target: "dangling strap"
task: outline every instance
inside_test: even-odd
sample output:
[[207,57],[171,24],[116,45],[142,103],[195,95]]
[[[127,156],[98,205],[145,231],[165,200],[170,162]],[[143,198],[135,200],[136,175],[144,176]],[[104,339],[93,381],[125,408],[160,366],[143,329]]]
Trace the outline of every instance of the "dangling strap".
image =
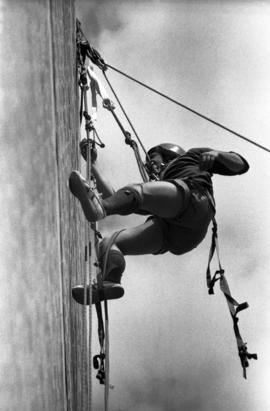
[[100,384],[105,384],[105,346],[104,348],[105,336],[104,325],[102,311],[101,304],[100,302],[96,304],[95,303],[98,320],[98,334],[100,346],[100,354],[93,357],[93,364],[94,368],[98,370],[96,377],[100,382]]
[[[208,294],[214,294],[214,286],[216,281],[220,280],[220,288],[224,295],[226,299],[231,316],[233,321],[233,325],[235,336],[237,342],[238,352],[243,370],[243,376],[246,380],[247,376],[246,373],[246,369],[249,365],[248,360],[253,359],[257,359],[257,354],[252,354],[248,353],[247,348],[247,343],[244,343],[239,330],[238,324],[239,318],[236,316],[239,312],[249,307],[247,302],[239,303],[232,297],[227,280],[225,276],[225,272],[221,265],[219,253],[218,239],[217,230],[217,223],[214,217],[213,219],[213,226],[212,241],[210,249],[209,254],[208,264],[206,274],[206,278],[208,289]],[[215,251],[217,255],[219,268],[215,273],[213,277],[211,277],[210,265]]]
[[[219,250],[217,232],[217,223],[215,219],[216,218],[213,218],[212,223],[213,223],[212,232],[212,237],[211,246],[209,252],[208,264],[206,273],[206,277],[208,289],[208,293],[210,294],[214,294],[214,288],[215,282],[219,280],[220,276],[224,274],[224,270],[222,269],[219,254]],[[210,265],[215,252],[216,250],[218,260],[219,270],[217,270],[212,279],[211,276]]]

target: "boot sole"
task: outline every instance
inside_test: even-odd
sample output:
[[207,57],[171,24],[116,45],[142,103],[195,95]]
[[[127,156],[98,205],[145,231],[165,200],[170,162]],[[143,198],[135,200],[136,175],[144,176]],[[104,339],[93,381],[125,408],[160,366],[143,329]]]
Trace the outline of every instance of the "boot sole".
[[[122,286],[118,284],[115,284],[111,285],[105,285],[101,288],[99,290],[96,286],[92,286],[92,304],[95,304],[104,300],[110,300],[117,299],[121,298],[124,294],[124,290]],[[85,305],[84,300],[85,302],[85,291],[83,286],[80,285],[78,286],[73,287],[72,291],[72,295],[76,302],[82,305]],[[89,305],[89,292],[87,292],[86,299],[86,305]]]

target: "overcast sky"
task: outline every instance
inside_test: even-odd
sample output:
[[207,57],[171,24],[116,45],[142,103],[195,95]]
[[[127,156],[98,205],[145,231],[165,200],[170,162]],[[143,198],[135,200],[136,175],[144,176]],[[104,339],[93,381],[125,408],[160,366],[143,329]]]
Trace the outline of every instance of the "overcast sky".
[[[205,273],[210,243],[210,229],[206,239],[197,249],[183,256],[164,255],[160,256],[127,257],[127,268],[124,276],[125,298],[110,304],[111,383],[116,387],[110,392],[111,411],[265,411],[270,409],[269,387],[270,287],[269,273],[270,223],[269,166],[270,154],[226,132],[167,101],[108,69],[108,75],[133,123],[147,149],[161,142],[173,142],[187,148],[204,146],[241,153],[250,163],[250,171],[243,176],[229,177],[215,176],[213,180],[217,204],[221,257],[233,295],[239,302],[248,301],[250,308],[240,314],[240,328],[244,341],[248,342],[249,351],[258,353],[259,361],[251,361],[246,382],[243,378],[230,318],[224,297],[217,286],[215,296],[208,296],[205,281]],[[270,4],[262,1],[214,1],[105,1],[77,2],[77,15],[90,42],[108,63],[167,94],[183,103],[269,148],[270,102]],[[99,159],[105,175],[111,179],[115,188],[140,180],[133,155],[109,113],[99,106],[97,128],[106,145],[105,149],[99,151]],[[110,217],[100,225],[103,234],[142,222],[142,216]],[[102,387],[93,379],[94,405],[98,408],[103,396]],[[97,337],[94,333],[93,351],[98,352]],[[99,68],[94,71],[104,80]],[[116,111],[122,118],[119,106]]]

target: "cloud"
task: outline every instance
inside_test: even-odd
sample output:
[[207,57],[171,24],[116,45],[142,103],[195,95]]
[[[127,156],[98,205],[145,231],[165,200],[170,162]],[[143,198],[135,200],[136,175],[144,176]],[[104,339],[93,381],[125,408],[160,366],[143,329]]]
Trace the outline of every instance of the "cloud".
[[80,0],[76,2],[76,8],[77,18],[81,21],[83,30],[86,36],[90,42],[93,46],[98,46],[99,38],[100,35],[103,31],[116,32],[122,28],[124,24],[118,13],[118,4],[121,4],[121,1],[108,1],[104,0],[94,1],[89,1]]

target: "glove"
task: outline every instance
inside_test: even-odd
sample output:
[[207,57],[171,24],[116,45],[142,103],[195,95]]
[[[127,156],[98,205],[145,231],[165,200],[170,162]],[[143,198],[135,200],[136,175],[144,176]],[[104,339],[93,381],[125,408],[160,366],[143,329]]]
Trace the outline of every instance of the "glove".
[[87,161],[87,148],[89,143],[91,144],[92,148],[91,149],[91,159],[92,163],[95,163],[97,159],[97,151],[95,147],[93,147],[93,140],[90,140],[90,142],[85,138],[80,142],[80,148],[81,154],[85,161]]
[[202,153],[201,155],[199,164],[200,170],[212,172],[211,171],[215,162],[219,155],[219,153],[218,152],[213,150],[214,151],[210,151]]

